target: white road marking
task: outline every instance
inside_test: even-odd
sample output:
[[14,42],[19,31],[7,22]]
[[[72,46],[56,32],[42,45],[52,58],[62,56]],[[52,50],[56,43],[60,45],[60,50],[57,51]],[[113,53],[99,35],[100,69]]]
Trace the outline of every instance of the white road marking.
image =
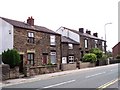
[[84,77],[87,78],[93,77],[99,75],[106,73],[107,72],[103,72],[95,74],[88,76]]
[[44,87],[42,88],[49,88],[61,85],[69,83],[76,81],[77,80],[72,80],[68,81],[56,84]]
[[112,69],[111,71],[113,71]]

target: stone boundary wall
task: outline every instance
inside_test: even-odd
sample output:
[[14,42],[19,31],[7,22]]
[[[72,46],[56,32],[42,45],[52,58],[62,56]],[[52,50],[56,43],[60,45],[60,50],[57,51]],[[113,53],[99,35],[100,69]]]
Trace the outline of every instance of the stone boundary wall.
[[95,67],[95,63],[85,62],[80,62],[80,70],[82,68]]
[[33,67],[35,66],[31,67],[26,67],[25,70],[25,76],[31,76],[43,74],[51,73],[58,72],[59,71],[57,67],[57,65],[51,65],[53,66],[49,65],[51,66],[47,65],[49,66],[37,66]]
[[9,74],[10,70],[10,69],[9,65],[5,64],[1,64],[0,67],[0,81],[2,81],[6,80],[10,78],[10,72]]
[[76,69],[76,63],[73,63],[69,64],[62,64],[62,70],[64,71],[68,70],[72,70]]

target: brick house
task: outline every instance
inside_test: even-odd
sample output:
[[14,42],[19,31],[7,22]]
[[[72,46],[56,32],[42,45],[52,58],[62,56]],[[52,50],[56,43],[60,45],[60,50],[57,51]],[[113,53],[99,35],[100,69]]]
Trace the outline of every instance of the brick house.
[[73,40],[68,37],[62,36],[61,44],[61,48],[62,56],[61,54],[62,58],[62,68],[63,70],[74,69],[76,68],[76,57],[79,61],[80,57],[79,52],[79,43]]
[[0,29],[2,33],[0,33],[0,43],[2,43],[2,46],[0,46],[0,54],[5,50],[9,49],[13,49],[13,48],[17,50],[20,54],[22,62],[21,61],[20,70],[22,72],[24,67],[27,65],[31,66],[29,67],[34,67],[43,65],[51,63],[54,64],[56,64],[58,69],[60,69],[61,55],[61,39],[61,35],[45,27],[34,25],[34,19],[31,17],[30,16],[27,20],[27,23],[19,21],[9,19],[1,17],[0,18]]
[[59,33],[63,36],[69,37],[70,38],[74,40],[75,41],[80,43],[79,48],[80,51],[79,52],[81,60],[82,60],[82,58],[85,53],[89,53],[89,50],[93,48],[98,48],[104,52],[106,52],[106,41],[99,38],[98,37],[98,33],[93,33],[93,35],[91,35],[91,31],[87,30],[86,29],[86,33],[84,33],[84,28],[79,28],[79,31],[71,29],[65,27],[61,27],[56,31]]
[[117,55],[120,55],[120,42],[119,42],[112,48],[112,53],[114,59]]

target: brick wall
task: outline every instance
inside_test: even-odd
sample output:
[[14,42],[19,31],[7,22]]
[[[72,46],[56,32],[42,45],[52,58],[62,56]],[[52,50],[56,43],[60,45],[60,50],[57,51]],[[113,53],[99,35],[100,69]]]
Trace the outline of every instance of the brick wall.
[[120,55],[120,42],[114,46],[112,50],[112,53],[114,58],[118,55]]

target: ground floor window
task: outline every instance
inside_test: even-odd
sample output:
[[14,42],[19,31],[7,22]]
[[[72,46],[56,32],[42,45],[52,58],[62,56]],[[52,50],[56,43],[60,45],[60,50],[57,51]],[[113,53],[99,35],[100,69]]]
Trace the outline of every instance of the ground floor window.
[[57,63],[56,60],[56,52],[52,52],[50,53],[51,57],[51,62],[52,64],[56,64]]
[[75,56],[69,56],[69,63],[74,63],[75,62],[74,57]]
[[62,57],[62,64],[66,64],[67,62],[67,57]]
[[34,53],[28,53],[27,56],[28,60],[30,65],[34,65]]

